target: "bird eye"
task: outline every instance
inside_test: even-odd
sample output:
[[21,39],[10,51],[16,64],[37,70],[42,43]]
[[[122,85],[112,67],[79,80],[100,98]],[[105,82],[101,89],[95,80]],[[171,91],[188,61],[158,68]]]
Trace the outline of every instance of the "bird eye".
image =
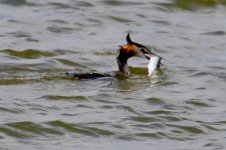
[[141,52],[145,53],[144,52],[146,51],[142,48],[141,47]]

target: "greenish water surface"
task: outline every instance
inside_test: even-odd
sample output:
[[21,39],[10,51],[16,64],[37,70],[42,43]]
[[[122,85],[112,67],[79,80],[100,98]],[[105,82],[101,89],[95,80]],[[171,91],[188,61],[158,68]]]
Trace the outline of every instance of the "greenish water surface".
[[[155,0],[151,1],[145,0],[138,1],[116,0],[77,1],[73,0],[0,0],[0,7],[0,142],[0,149],[7,150],[29,149],[69,150],[79,149],[84,150],[139,150],[193,150],[197,149],[204,150],[226,150],[226,62],[226,14],[226,0]],[[151,78],[147,77],[147,60],[132,57],[129,61],[131,75],[127,78],[108,77],[92,80],[77,80],[66,77],[65,71],[113,73],[118,69],[115,57],[119,45],[125,44],[125,36],[129,31],[133,40],[146,46],[154,48],[154,52],[163,57],[164,69],[158,70]]]

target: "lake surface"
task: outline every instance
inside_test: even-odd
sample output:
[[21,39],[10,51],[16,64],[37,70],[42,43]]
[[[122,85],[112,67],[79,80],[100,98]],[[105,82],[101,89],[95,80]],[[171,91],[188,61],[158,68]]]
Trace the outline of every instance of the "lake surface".
[[[226,0],[144,0],[136,1],[108,0],[86,1],[68,0],[0,0],[0,7],[0,143],[0,149],[7,150],[27,149],[32,150],[40,149],[63,150],[72,150],[76,149],[85,150],[139,150],[222,150],[226,149],[226,22]],[[147,77],[147,60],[132,57],[129,61],[131,75],[127,78],[120,78],[108,77],[92,80],[77,80],[66,77],[65,71],[113,73],[118,69],[115,57],[119,45],[126,44],[125,38],[127,33],[131,33],[131,39],[148,47],[154,48],[154,52],[164,58],[163,62],[164,67],[156,72],[151,78]]]

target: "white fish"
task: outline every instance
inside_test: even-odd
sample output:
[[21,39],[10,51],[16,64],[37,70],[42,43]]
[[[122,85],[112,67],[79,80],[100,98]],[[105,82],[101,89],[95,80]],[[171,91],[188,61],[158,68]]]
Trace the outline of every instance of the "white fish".
[[156,69],[157,68],[158,68],[160,61],[161,58],[157,56],[154,56],[150,57],[150,60],[148,66],[148,76],[150,77]]

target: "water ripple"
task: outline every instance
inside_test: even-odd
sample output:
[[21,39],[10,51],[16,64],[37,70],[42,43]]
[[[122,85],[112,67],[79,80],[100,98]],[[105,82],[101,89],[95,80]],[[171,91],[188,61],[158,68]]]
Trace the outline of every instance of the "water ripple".
[[13,37],[24,38],[25,37],[30,38],[31,36],[29,33],[20,31],[16,31],[18,32],[12,32],[7,34],[11,35],[15,36]]
[[212,106],[206,102],[202,100],[196,99],[192,99],[185,102],[188,104],[190,104],[194,106],[203,107],[214,107]]
[[[52,26],[46,28],[51,32],[56,33],[60,34],[58,33],[72,33],[75,29],[70,27],[60,27],[56,25],[52,25]],[[78,30],[80,30],[80,28],[76,29]]]
[[133,121],[140,122],[145,122],[143,123],[154,122],[159,121],[159,119],[154,117],[140,116],[135,116],[131,117],[128,119]]
[[30,138],[31,137],[26,134],[21,133],[13,130],[6,127],[0,127],[0,132],[1,132],[9,136],[16,138],[22,138],[22,139],[26,138]]
[[181,129],[183,131],[193,134],[201,134],[206,133],[199,127],[193,126],[179,125],[168,124],[168,125],[177,129]]
[[130,2],[126,1],[128,2],[117,0],[103,0],[105,1],[101,1],[104,3],[111,6],[122,6],[127,5],[125,6],[132,5],[140,5],[144,3],[140,2]]
[[23,5],[30,6],[40,6],[38,4],[29,2],[26,0],[1,0],[0,3],[7,5],[19,7],[17,6],[25,6]]
[[49,2],[48,5],[52,6],[57,9],[70,9],[68,8],[73,9],[78,9],[78,7],[75,7],[67,4],[56,2]]
[[36,59],[42,57],[51,57],[56,55],[52,52],[47,51],[43,51],[32,49],[28,49],[23,51],[19,51],[11,49],[7,49],[2,51],[3,52],[9,55],[9,56],[13,56],[22,58],[31,59]]
[[226,6],[226,3],[224,1],[208,0],[185,0],[187,1],[183,0],[173,0],[172,3],[155,3],[170,9],[176,9],[174,8],[178,9],[192,11],[197,11],[201,9],[209,8],[213,8],[219,5]]
[[139,140],[139,137],[151,138],[156,139],[160,139],[168,137],[166,136],[168,135],[162,132],[158,132],[154,133],[138,133],[133,136],[139,136],[137,137]]
[[[23,111],[18,109],[12,108],[14,109],[10,108],[12,109],[0,107],[0,111],[4,112],[8,112],[16,114],[21,113],[23,113]],[[0,82],[0,84],[1,84],[1,83]]]
[[69,96],[55,95],[46,95],[41,97],[42,98],[52,100],[72,100],[81,101],[86,100],[88,99],[84,96]]
[[48,124],[54,127],[54,128],[59,127],[68,131],[71,132],[77,133],[90,136],[96,136],[98,135],[94,132],[84,128],[78,126],[74,124],[70,123],[63,122],[59,120],[55,120],[57,121],[53,121],[46,123]]
[[222,36],[226,35],[226,32],[222,30],[219,30],[215,31],[206,32],[203,34],[208,35],[221,36]]
[[117,16],[110,16],[108,17],[115,21],[122,23],[126,23],[133,22],[133,21],[126,18],[119,16],[121,17]]
[[24,132],[31,133],[34,135],[50,134],[61,135],[62,135],[62,133],[52,128],[46,128],[38,124],[28,121],[26,122],[22,122],[10,123],[6,125],[12,128],[21,130],[21,132],[26,133]]

